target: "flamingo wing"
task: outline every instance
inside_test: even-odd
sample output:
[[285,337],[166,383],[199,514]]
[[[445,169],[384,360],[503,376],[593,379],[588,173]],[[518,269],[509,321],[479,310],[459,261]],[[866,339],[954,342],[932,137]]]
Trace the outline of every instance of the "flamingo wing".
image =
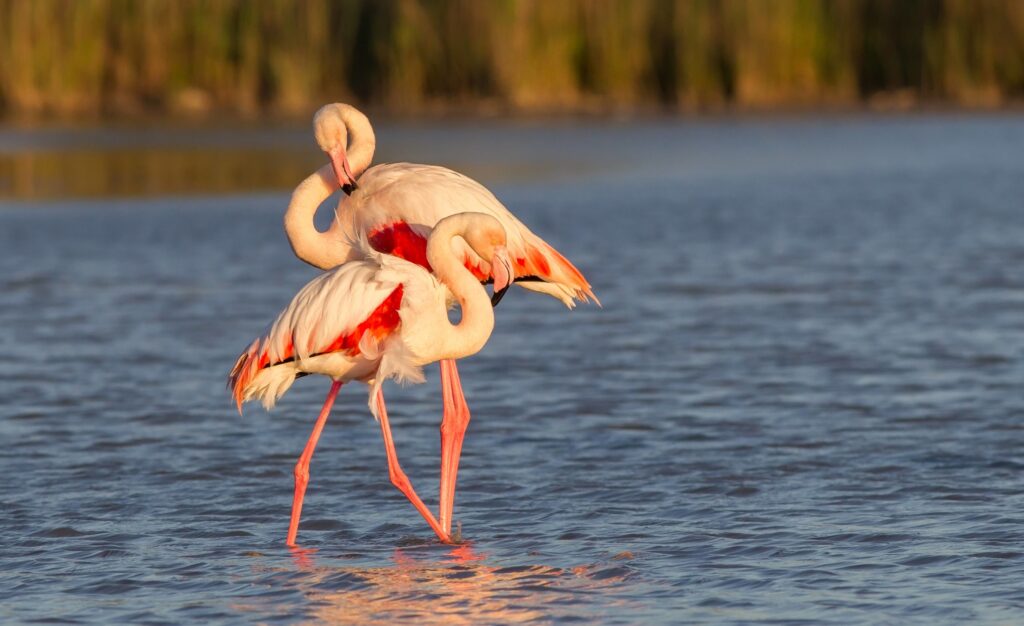
[[[597,301],[590,285],[575,266],[518,220],[490,191],[472,179],[444,167],[404,163],[375,166],[360,178],[361,189],[339,206],[339,212],[350,216],[352,229],[366,234],[375,249],[398,256],[429,269],[426,259],[426,239],[433,225],[445,217],[460,212],[482,212],[497,218],[505,229],[508,241],[506,245],[514,261],[516,278],[543,282],[522,285],[552,295],[572,307],[576,299]],[[489,266],[465,245],[456,242],[456,251],[463,255],[466,267],[482,280],[492,277]]]
[[[404,287],[394,274],[382,272],[380,264],[370,261],[349,262],[317,277],[305,286],[278,317],[267,333],[253,341],[237,360],[229,376],[228,384],[240,409],[243,402],[257,395],[251,387],[258,374],[265,369],[284,364],[293,365],[286,384],[303,371],[303,362],[321,355],[339,353],[354,357],[367,352],[376,352],[370,346],[378,346],[401,325],[399,310],[402,304]],[[286,385],[273,392],[272,402],[287,389]]]

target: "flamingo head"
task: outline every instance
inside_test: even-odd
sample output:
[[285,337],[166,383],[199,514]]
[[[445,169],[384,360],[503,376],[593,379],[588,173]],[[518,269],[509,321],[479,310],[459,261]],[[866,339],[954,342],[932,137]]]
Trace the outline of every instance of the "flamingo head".
[[319,147],[329,156],[338,181],[342,187],[350,190],[357,188],[355,176],[349,164],[347,153],[348,129],[344,115],[344,105],[338,104],[330,104],[321,108],[314,116],[314,134]]
[[505,230],[498,221],[489,215],[475,214],[467,214],[475,216],[472,224],[463,235],[464,239],[476,252],[482,258],[489,263],[493,284],[492,305],[496,306],[502,298],[514,279],[514,272],[509,251],[506,247],[507,237]]

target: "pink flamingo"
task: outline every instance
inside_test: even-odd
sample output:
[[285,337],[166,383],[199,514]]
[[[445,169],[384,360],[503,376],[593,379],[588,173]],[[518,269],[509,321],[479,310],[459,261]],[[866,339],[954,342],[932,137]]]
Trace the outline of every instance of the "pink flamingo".
[[[512,273],[505,232],[499,221],[485,214],[469,213],[446,217],[437,224],[429,237],[425,255],[435,274],[412,262],[374,251],[365,240],[353,248],[362,252],[364,258],[351,260],[318,277],[304,287],[281,314],[266,335],[255,340],[238,359],[227,381],[240,410],[242,403],[257,398],[270,409],[298,376],[317,373],[334,380],[307,444],[294,469],[295,487],[287,543],[294,547],[313,453],[340,386],[355,379],[369,384],[370,410],[380,422],[391,481],[414,505],[442,541],[452,542],[450,529],[444,528],[422,502],[399,464],[391,434],[381,386],[386,378],[423,383],[422,366],[438,360],[450,360],[472,355],[484,346],[495,324],[492,304],[476,276],[466,269],[457,250],[466,245],[481,261],[482,267],[493,277],[496,290],[507,289]],[[452,325],[447,316],[451,296],[459,303],[462,313],[460,323]],[[445,414],[460,410],[452,404],[458,400],[445,393]]]
[[[377,142],[368,118],[351,105],[337,103],[324,106],[314,115],[314,134],[321,149],[329,155],[331,162],[307,178],[295,189],[284,219],[285,230],[296,256],[321,270],[332,268],[362,254],[348,242],[365,237],[373,248],[431,269],[426,253],[428,234],[444,217],[465,212],[482,212],[498,220],[507,234],[507,248],[513,261],[513,280],[525,288],[553,296],[572,309],[576,299],[598,301],[585,277],[564,257],[525,226],[481,184],[444,167],[406,163],[386,164],[369,168]],[[463,439],[470,419],[454,360],[445,359],[440,362],[442,391],[446,401],[441,427],[440,521],[445,532],[450,532],[456,480]],[[338,205],[335,220],[327,232],[316,231],[313,222],[317,207],[341,186],[348,194]],[[454,253],[477,278],[484,282],[495,279],[478,256],[457,240]],[[505,291],[497,290],[494,297],[495,305]]]

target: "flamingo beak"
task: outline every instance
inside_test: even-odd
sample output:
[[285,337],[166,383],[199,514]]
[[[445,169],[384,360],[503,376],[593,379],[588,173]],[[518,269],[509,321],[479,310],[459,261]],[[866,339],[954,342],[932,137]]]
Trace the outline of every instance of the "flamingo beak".
[[513,281],[514,277],[511,260],[507,249],[503,246],[499,246],[495,248],[491,263],[491,267],[493,279],[493,294],[491,300],[492,306],[497,306]]
[[344,148],[339,145],[328,152],[335,173],[340,186],[349,194],[358,187],[347,158],[347,154]]

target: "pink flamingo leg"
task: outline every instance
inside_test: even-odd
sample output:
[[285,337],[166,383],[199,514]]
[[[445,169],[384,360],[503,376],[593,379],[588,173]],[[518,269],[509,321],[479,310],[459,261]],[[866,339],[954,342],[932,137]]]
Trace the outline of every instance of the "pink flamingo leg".
[[439,500],[440,504],[440,522],[444,532],[450,535],[458,469],[459,465],[464,436],[470,420],[470,412],[464,397],[455,361],[450,359],[440,361],[444,413],[440,428],[441,440],[441,471]]
[[337,394],[342,385],[342,381],[334,381],[331,387],[321,411],[318,417],[310,437],[294,469],[295,484],[291,516],[286,544],[294,547],[300,519],[304,496],[309,479],[309,465],[319,438],[321,434]]
[[378,389],[376,400],[381,428],[387,455],[389,474],[391,481],[409,500],[425,519],[442,542],[449,543],[448,533],[444,531],[435,518],[416,493],[411,483],[399,464],[390,428],[382,391]]

